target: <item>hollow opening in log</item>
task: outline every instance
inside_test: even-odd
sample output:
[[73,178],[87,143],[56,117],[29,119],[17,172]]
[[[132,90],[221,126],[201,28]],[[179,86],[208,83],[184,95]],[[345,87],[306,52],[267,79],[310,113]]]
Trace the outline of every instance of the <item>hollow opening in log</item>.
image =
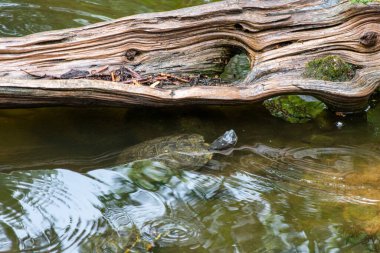
[[147,86],[167,89],[195,86],[227,86],[236,85],[246,78],[251,69],[251,62],[245,49],[239,46],[222,44],[214,42],[208,45],[201,45],[198,47],[192,47],[188,50],[175,51],[143,52],[136,49],[129,49],[124,53],[127,60],[125,65],[127,72],[123,72],[128,75],[121,78],[118,77],[123,70],[121,69],[115,71],[115,78],[111,77],[113,72],[111,70],[108,77],[102,80],[115,81],[113,80],[134,84],[138,83]]
[[160,52],[145,52],[135,49],[128,49],[123,55],[128,59],[124,63],[116,64],[112,66],[106,65],[101,66],[94,64],[88,67],[77,68],[73,68],[61,74],[56,75],[42,74],[35,74],[24,69],[24,73],[33,78],[40,79],[82,79],[99,80],[115,82],[140,86],[149,86],[155,88],[172,89],[176,89],[193,86],[232,86],[236,85],[246,78],[250,70],[250,61],[245,50],[240,47],[222,44],[217,45],[213,44],[212,46],[196,48],[192,51],[184,51],[178,52],[174,51]]
[[250,60],[246,52],[246,51],[243,50],[237,47],[232,47],[231,52],[231,56],[224,68],[223,72],[220,75],[221,79],[227,81],[225,82],[233,83],[237,83],[242,81],[246,78],[249,73],[251,69],[251,65]]
[[171,50],[147,51],[145,52],[132,49],[127,50],[125,54],[126,62],[126,66],[131,68],[142,76],[154,76],[161,73],[175,75],[178,77],[186,79],[189,76],[192,81],[192,77],[200,79],[200,82],[194,81],[191,86],[203,86],[234,85],[236,81],[244,80],[250,70],[250,60],[245,49],[239,46],[228,44],[225,41],[215,40],[209,42],[196,44],[185,48]]

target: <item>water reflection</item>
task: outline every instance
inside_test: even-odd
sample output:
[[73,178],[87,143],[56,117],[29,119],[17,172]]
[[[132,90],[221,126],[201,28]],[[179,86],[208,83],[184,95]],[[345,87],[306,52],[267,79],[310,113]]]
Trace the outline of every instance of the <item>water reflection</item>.
[[177,1],[157,0],[153,1],[149,0],[128,0],[130,1],[116,0],[111,1],[105,0],[80,0],[50,1],[34,0],[30,1],[22,0],[5,0],[0,3],[0,37],[15,36],[20,36],[43,31],[77,27],[103,21],[107,21],[112,19],[139,13],[172,10],[204,3],[211,2],[213,0],[189,0]]
[[[20,251],[47,252],[56,252],[64,250],[79,244],[90,234],[99,228],[98,217],[100,217],[100,212],[92,207],[101,205],[101,203],[91,191],[97,190],[92,187],[79,196],[72,195],[81,190],[81,185],[89,186],[88,180],[74,172],[62,170],[56,170],[52,171],[15,172],[10,175],[3,174],[0,179],[2,187],[1,218],[2,222],[12,229],[15,237],[9,238],[13,245],[17,245]],[[86,210],[86,215],[82,217],[74,214],[73,210],[79,211]]]
[[[371,235],[376,234],[374,221],[377,217],[378,207],[355,205],[350,201],[337,195],[335,199],[327,198],[325,192],[337,194],[335,186],[328,189],[317,179],[311,187],[300,179],[301,171],[294,174],[294,165],[289,164],[288,171],[283,166],[277,167],[272,162],[269,167],[263,166],[264,171],[260,171],[256,165],[252,171],[248,165],[261,162],[255,159],[242,155],[239,164],[229,157],[230,167],[219,176],[212,172],[183,171],[174,173],[167,172],[163,178],[157,176],[150,179],[159,184],[152,188],[150,183],[148,187],[140,182],[140,178],[130,177],[133,164],[128,164],[106,169],[99,169],[83,174],[61,169],[53,170],[16,172],[9,174],[1,174],[2,195],[1,216],[2,224],[13,231],[3,238],[3,252],[16,244],[21,251],[46,252],[82,252],[109,250],[114,253],[131,248],[146,250],[156,246],[172,251],[190,249],[212,252],[221,250],[249,252],[254,241],[256,246],[255,252],[288,250],[306,252],[318,245],[322,248],[336,249],[345,245],[341,241],[344,235],[338,228],[345,223],[361,224],[362,232]],[[157,175],[161,175],[165,165],[146,162],[140,167],[145,167],[154,173],[154,167],[158,169]],[[347,150],[340,150],[337,154],[347,155]],[[316,171],[307,176],[310,180]],[[353,187],[347,180],[346,187]],[[335,222],[329,225],[331,217]],[[367,216],[362,216],[365,208]],[[345,197],[346,193],[339,193]]]
[[[261,107],[230,107],[155,109],[104,109],[80,109],[66,108],[19,110],[4,110],[0,112],[0,158],[3,171],[0,175],[0,252],[107,252],[143,251],[164,252],[357,252],[376,251],[378,246],[379,179],[379,140],[374,127],[361,120],[357,121],[345,118],[345,127],[339,129],[312,122],[302,125],[292,125],[269,116]],[[209,144],[227,129],[235,129],[240,140],[232,152],[214,154],[212,161],[221,165],[217,171],[205,166],[197,170],[187,170],[148,158],[121,162],[120,157],[140,143],[164,136],[186,133],[200,133]],[[380,111],[375,110],[371,117],[378,117]]]

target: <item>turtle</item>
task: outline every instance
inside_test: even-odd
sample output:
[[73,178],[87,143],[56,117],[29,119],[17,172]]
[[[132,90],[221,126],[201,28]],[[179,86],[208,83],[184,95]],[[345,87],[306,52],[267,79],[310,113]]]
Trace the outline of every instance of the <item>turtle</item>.
[[119,164],[132,162],[139,160],[152,160],[161,162],[171,168],[200,168],[207,164],[212,158],[214,153],[232,148],[237,142],[237,136],[234,130],[229,130],[210,144],[206,143],[203,136],[198,134],[181,134],[161,137],[146,141],[130,147],[123,151],[119,156],[117,161]]
[[146,253],[151,252],[156,247],[155,243],[161,235],[157,235],[157,238],[145,238],[138,229],[135,225],[130,228],[125,230],[120,231],[116,231],[112,229],[108,229],[103,233],[91,236],[81,247],[83,252],[104,253]]

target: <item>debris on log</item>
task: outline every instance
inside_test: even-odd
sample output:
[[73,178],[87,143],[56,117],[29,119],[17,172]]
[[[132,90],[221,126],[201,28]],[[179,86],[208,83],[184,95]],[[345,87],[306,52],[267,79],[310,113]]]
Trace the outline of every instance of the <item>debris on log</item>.
[[206,75],[198,74],[200,75],[181,75],[167,74],[163,73],[143,76],[127,67],[122,66],[114,70],[108,70],[105,68],[101,68],[101,73],[97,70],[92,70],[91,72],[82,70],[77,70],[73,69],[59,76],[54,76],[45,74],[41,75],[33,74],[23,71],[36,79],[81,79],[100,80],[116,82],[121,82],[125,84],[142,85],[167,89],[176,87],[179,88],[193,86],[219,86],[227,83],[218,77],[210,78]]
[[[286,1],[266,0],[229,0],[169,12],[142,14],[73,29],[44,32],[17,38],[0,38],[0,106],[5,107],[60,105],[84,105],[89,104],[119,106],[134,104],[144,105],[229,104],[251,103],[284,94],[303,94],[315,96],[333,109],[340,111],[359,111],[365,108],[371,95],[380,84],[380,3],[354,4],[347,0]],[[250,59],[251,69],[244,81],[227,83],[215,77],[220,75],[231,57],[243,51]],[[321,59],[327,60],[329,66],[341,66],[332,80],[309,70],[312,65],[321,69]],[[335,76],[340,71],[348,75],[344,77]]]

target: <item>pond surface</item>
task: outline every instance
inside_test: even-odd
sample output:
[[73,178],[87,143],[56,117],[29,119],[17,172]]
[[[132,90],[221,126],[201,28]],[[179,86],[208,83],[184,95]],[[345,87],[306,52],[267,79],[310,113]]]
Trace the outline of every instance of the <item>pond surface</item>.
[[[154,252],[364,252],[378,247],[377,232],[380,227],[379,210],[380,184],[380,110],[372,110],[367,118],[336,118],[330,115],[326,120],[302,124],[289,124],[273,117],[258,105],[242,107],[179,108],[171,109],[143,108],[114,109],[110,108],[53,108],[0,110],[0,117],[0,188],[0,252],[109,252],[102,249],[118,242],[122,249],[146,247],[140,243],[132,247],[133,235],[137,233],[143,237],[143,242],[155,245]],[[196,170],[168,166],[152,161],[121,163],[118,158],[128,147],[156,137],[186,133],[200,134],[210,143],[229,128],[235,130],[240,140],[231,154],[215,154],[209,166]],[[343,127],[337,127],[337,122],[343,123]]]
[[129,15],[159,11],[166,11],[216,1],[214,0],[120,0],[63,0],[59,1],[51,0],[0,0],[0,36],[20,36],[36,32],[67,28],[77,27],[103,21],[107,21]]
[[[147,252],[272,252],[379,252],[380,204],[380,108],[371,109],[367,115],[340,117],[327,113],[323,118],[303,124],[291,124],[273,117],[260,105],[233,107],[147,108],[51,108],[0,110],[0,252]],[[4,1],[0,3],[0,35],[5,36],[17,36],[39,31],[82,25],[134,13],[172,9],[201,3],[202,1],[70,1]],[[120,161],[121,154],[132,153],[130,146],[162,136],[185,134],[200,134],[209,144],[228,129],[235,129],[239,139],[237,145],[229,152],[214,154],[210,162],[198,170],[169,165],[157,160]]]

